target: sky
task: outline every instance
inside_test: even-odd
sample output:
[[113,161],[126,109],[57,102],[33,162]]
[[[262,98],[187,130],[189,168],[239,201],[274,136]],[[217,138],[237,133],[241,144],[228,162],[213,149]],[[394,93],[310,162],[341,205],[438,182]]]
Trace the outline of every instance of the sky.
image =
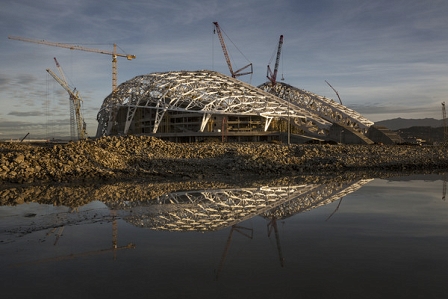
[[266,70],[269,63],[273,69],[280,34],[284,36],[284,40],[278,73],[285,83],[337,100],[335,92],[327,85],[326,80],[337,90],[344,105],[358,112],[373,122],[395,118],[442,118],[442,104],[448,94],[448,0],[279,0],[275,1],[259,0],[125,0],[106,1],[102,0],[2,0],[0,15],[0,139],[21,138],[30,133],[29,138],[51,138],[70,135],[70,111],[68,94],[45,70],[49,68],[59,75],[53,57],[57,58],[72,88],[76,87],[83,101],[83,112],[89,136],[95,136],[98,123],[95,117],[103,101],[112,91],[112,59],[110,55],[61,48],[8,39],[13,36],[78,45],[86,48],[112,51],[114,42],[118,48],[118,52],[136,55],[135,60],[118,57],[118,85],[136,76],[156,72],[187,70],[212,70],[230,75],[217,35],[213,33],[213,22],[219,22],[235,70],[251,62],[254,68],[253,76],[243,76],[238,79],[256,86],[266,82]]

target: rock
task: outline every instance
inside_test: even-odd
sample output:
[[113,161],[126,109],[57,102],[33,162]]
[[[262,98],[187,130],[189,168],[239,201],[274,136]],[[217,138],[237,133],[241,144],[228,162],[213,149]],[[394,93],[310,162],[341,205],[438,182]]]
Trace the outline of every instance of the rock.
[[0,143],[0,161],[1,177],[3,182],[60,181],[83,181],[93,179],[109,180],[123,178],[128,179],[154,175],[158,177],[169,176],[177,176],[185,180],[194,179],[205,179],[229,172],[233,175],[257,173],[261,175],[285,175],[294,170],[304,174],[319,171],[327,171],[338,172],[350,170],[401,169],[416,169],[443,168],[448,166],[448,158],[444,147],[387,146],[373,145],[293,145],[289,146],[270,143],[207,143],[177,144],[146,136],[127,136],[119,137],[111,136],[94,140],[74,142],[54,146],[5,143]]
[[18,163],[22,163],[24,161],[25,157],[23,154],[18,154],[14,160],[14,162]]

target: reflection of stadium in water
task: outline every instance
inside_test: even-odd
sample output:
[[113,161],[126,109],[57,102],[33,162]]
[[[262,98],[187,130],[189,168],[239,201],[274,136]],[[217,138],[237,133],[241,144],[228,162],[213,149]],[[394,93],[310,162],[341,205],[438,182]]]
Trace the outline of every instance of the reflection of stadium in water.
[[124,220],[137,226],[156,230],[179,231],[214,231],[231,226],[258,215],[270,219],[285,219],[295,214],[328,204],[358,189],[373,179],[364,179],[345,182],[332,182],[324,184],[308,184],[291,186],[209,190],[187,191],[170,193],[145,202],[130,202],[123,210],[132,209],[132,214],[125,213]]

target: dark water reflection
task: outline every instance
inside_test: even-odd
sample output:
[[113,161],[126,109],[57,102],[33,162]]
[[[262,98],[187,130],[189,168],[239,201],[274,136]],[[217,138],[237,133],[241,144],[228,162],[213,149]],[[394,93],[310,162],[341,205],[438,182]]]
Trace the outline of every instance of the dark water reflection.
[[387,179],[367,179],[321,184],[308,184],[175,192],[150,200],[102,202],[100,198],[81,207],[74,208],[35,203],[0,207],[0,265],[2,273],[0,285],[3,298],[28,298],[44,296],[49,298],[352,298],[448,298],[448,203],[444,197],[444,181],[441,175]]

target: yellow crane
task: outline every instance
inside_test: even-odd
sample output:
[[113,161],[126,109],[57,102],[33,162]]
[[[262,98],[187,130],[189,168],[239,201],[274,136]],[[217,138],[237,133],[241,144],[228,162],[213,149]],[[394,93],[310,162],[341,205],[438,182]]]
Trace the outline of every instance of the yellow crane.
[[446,145],[447,145],[448,139],[448,131],[446,115],[446,111],[445,102],[442,102],[442,112],[443,130],[443,144]]
[[78,139],[86,139],[87,137],[86,126],[81,113],[81,103],[82,99],[80,98],[79,93],[76,89],[76,88],[72,91],[66,82],[60,78],[53,72],[49,69],[45,70],[69,93],[70,99],[70,100],[73,104],[74,110],[76,117]]
[[136,59],[136,56],[131,54],[125,54],[117,53],[117,48],[116,44],[113,44],[113,52],[99,49],[91,48],[86,48],[78,45],[61,43],[57,42],[52,42],[44,40],[39,40],[33,39],[14,36],[8,36],[9,39],[27,42],[40,44],[70,49],[71,50],[78,50],[97,53],[104,54],[112,56],[112,91],[115,91],[117,87],[117,57],[124,57],[129,60]]
[[[75,138],[76,133],[76,129],[75,122],[76,124],[75,115],[75,110],[74,101],[73,101],[70,96],[69,106],[70,104],[70,135],[72,140],[76,139]],[[62,68],[55,56],[54,59],[60,75],[60,79],[68,86],[68,82],[66,78],[65,74],[62,69]]]

